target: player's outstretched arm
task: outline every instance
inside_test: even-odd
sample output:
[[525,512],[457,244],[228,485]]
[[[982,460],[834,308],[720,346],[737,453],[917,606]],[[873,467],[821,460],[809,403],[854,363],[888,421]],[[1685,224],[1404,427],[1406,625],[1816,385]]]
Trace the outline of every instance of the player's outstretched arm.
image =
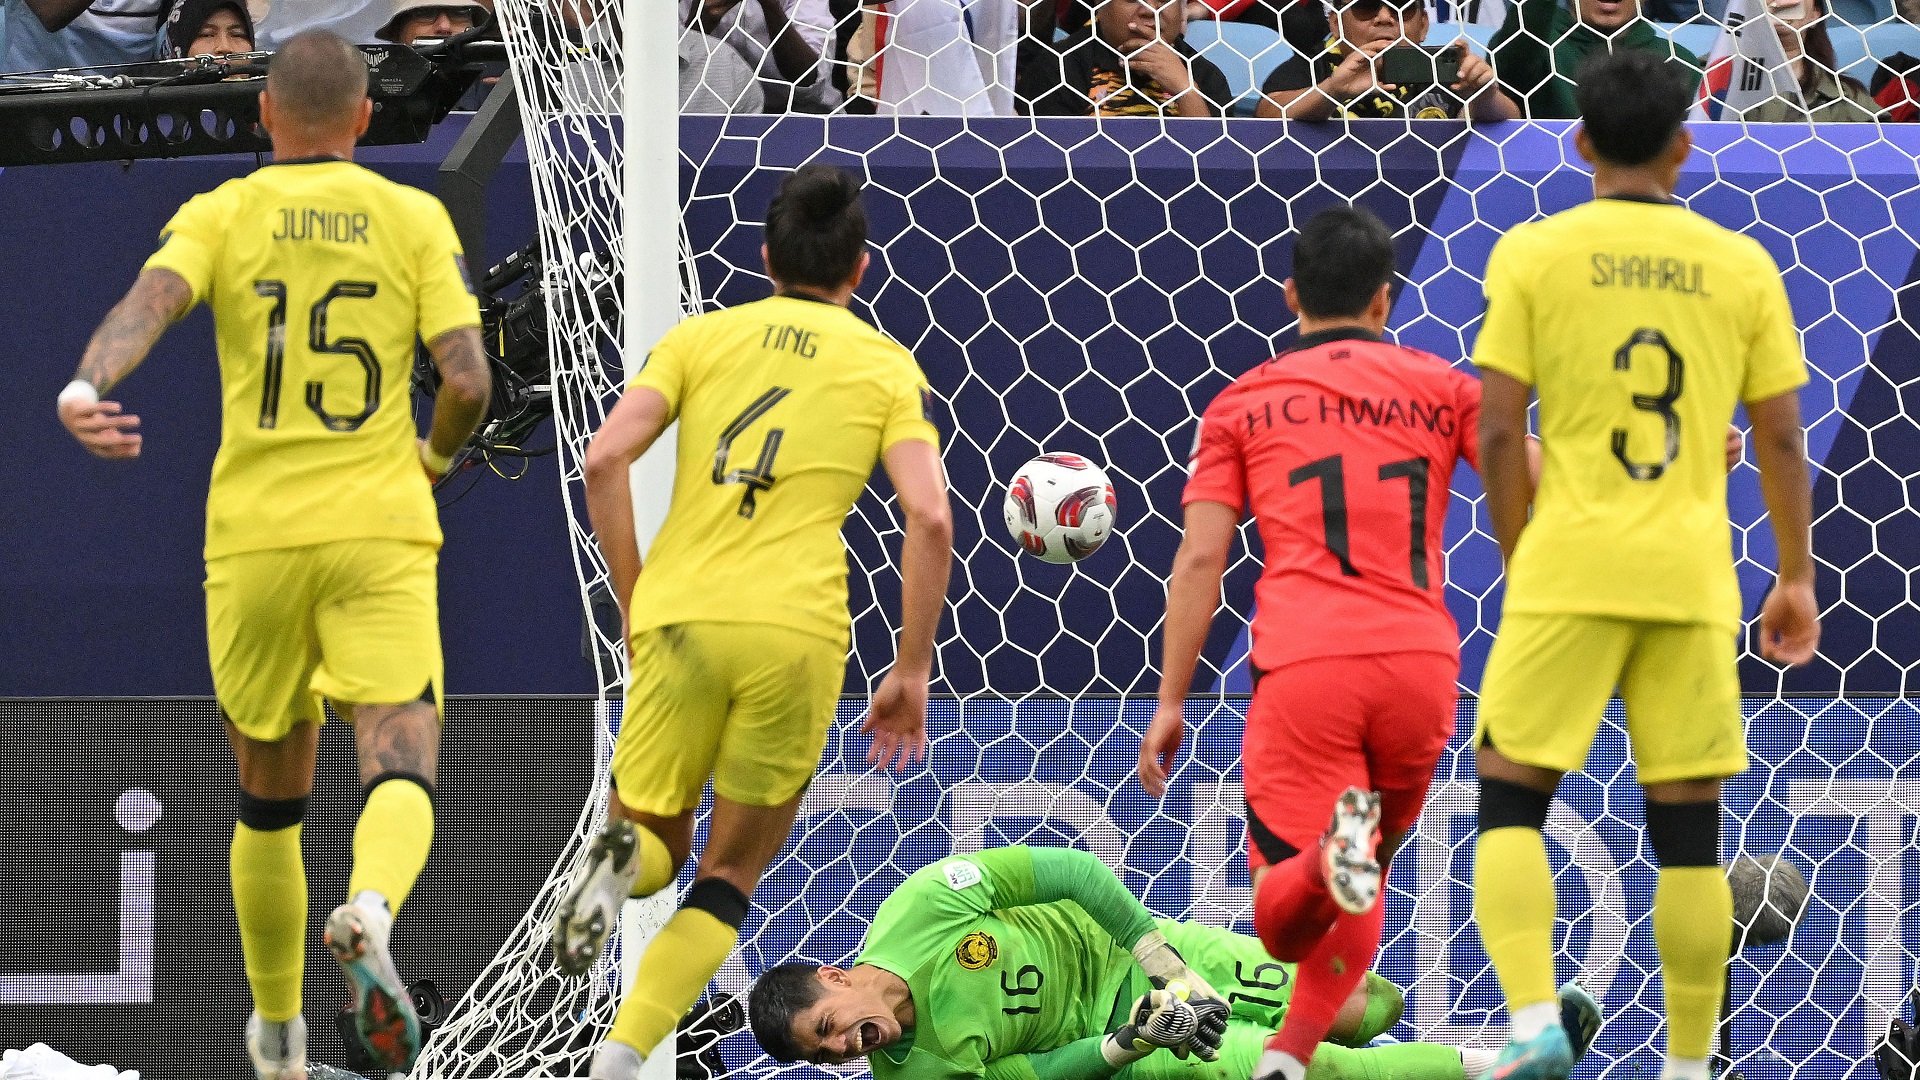
[[1796,390],[1788,392],[1746,406],[1754,430],[1754,453],[1761,475],[1761,484],[1779,554],[1779,578],[1761,609],[1760,650],[1765,659],[1794,666],[1809,662],[1816,654],[1820,633],[1811,547],[1811,481]]
[[107,459],[130,459],[138,456],[141,445],[138,416],[122,412],[120,403],[98,399],[138,366],[168,326],[185,314],[193,304],[193,287],[175,271],[157,267],[144,270],[127,293],[106,316],[93,335],[70,385],[59,395],[58,410],[61,421],[89,452]]
[[1184,706],[1220,595],[1220,587],[1240,518],[1239,508],[1204,500],[1191,503],[1185,509],[1185,530],[1168,585],[1167,607],[1163,630],[1162,671],[1156,714],[1141,744],[1137,770],[1142,787],[1155,798],[1164,795],[1176,755],[1184,738]]
[[1532,389],[1525,383],[1498,371],[1483,368],[1481,411],[1479,421],[1479,470],[1487,497],[1491,523],[1504,559],[1510,560],[1527,521],[1534,491],[1533,471],[1529,463],[1527,411]]
[[430,433],[423,446],[422,459],[430,477],[435,480],[445,473],[453,457],[467,442],[486,414],[491,392],[491,374],[477,327],[460,327],[440,335],[427,345],[442,377],[441,387],[436,395]]
[[883,769],[893,767],[903,771],[910,762],[926,758],[926,704],[934,652],[934,641],[948,586],[952,556],[953,524],[944,469],[935,446],[915,438],[894,443],[883,452],[882,462],[897,495],[906,526],[901,556],[902,620],[895,661],[875,693],[861,730],[874,736],[867,760]]
[[589,445],[584,468],[587,510],[593,531],[608,568],[611,587],[621,612],[624,640],[632,594],[642,566],[637,540],[629,476],[631,466],[658,438],[671,419],[668,401],[659,391],[645,385],[625,392]]

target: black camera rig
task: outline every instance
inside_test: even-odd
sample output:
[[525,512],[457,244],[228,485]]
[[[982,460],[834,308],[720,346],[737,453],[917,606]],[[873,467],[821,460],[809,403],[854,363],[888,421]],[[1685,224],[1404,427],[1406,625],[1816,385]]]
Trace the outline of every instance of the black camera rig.
[[[204,56],[123,66],[69,69],[0,75],[0,167],[177,157],[229,153],[266,153],[271,145],[259,125],[258,100],[270,54],[254,53],[229,56]],[[369,94],[374,104],[373,119],[361,145],[421,143],[481,75],[485,64],[506,59],[504,44],[482,37],[492,29],[482,26],[445,40],[407,45],[360,46],[369,66]]]

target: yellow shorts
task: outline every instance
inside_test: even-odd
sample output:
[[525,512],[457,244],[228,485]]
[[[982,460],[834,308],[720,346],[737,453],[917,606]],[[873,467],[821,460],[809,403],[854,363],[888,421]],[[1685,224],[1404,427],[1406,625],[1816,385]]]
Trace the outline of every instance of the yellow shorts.
[[1492,746],[1511,761],[1564,772],[1583,768],[1609,698],[1617,687],[1624,702],[1634,759],[1641,785],[1728,777],[1743,772],[1748,764],[1736,666],[1736,639],[1724,629],[1704,624],[1661,623],[1594,616],[1513,614],[1504,617],[1490,654],[1479,701],[1475,744]]
[[323,698],[338,705],[403,703],[428,696],[440,702],[443,667],[437,608],[437,550],[428,544],[388,539],[360,539],[227,555],[208,562],[206,586],[209,647],[216,697],[225,715],[250,739],[269,742],[281,740],[298,722],[324,722]]
[[846,661],[844,647],[820,637],[773,624],[693,622],[645,630],[632,637],[633,664],[611,772],[621,802],[630,809],[667,819],[697,808],[709,775],[717,795],[748,806],[779,806],[803,792],[815,774],[840,694]]

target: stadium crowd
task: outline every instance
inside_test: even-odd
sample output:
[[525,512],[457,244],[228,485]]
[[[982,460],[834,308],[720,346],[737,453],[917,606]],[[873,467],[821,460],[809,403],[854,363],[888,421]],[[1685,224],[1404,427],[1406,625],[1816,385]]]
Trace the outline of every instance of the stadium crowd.
[[[1718,118],[1765,122],[1920,121],[1920,0],[1339,0],[1108,0],[680,0],[680,107],[687,112],[779,112],[977,115],[1256,116],[1318,121],[1343,118],[1565,119],[1574,115],[1571,78],[1585,57],[1611,49],[1657,54],[1718,94],[1739,51],[1777,72],[1767,93],[1718,111]],[[0,53],[7,72],[138,63],[194,55],[269,51],[301,30],[321,25],[353,41],[409,44],[491,25],[493,0],[0,0]],[[549,0],[589,56],[618,37],[617,0]],[[1776,42],[1731,44],[1721,28],[1764,18]],[[477,106],[484,86],[462,104]],[[1426,73],[1409,78],[1408,61]]]

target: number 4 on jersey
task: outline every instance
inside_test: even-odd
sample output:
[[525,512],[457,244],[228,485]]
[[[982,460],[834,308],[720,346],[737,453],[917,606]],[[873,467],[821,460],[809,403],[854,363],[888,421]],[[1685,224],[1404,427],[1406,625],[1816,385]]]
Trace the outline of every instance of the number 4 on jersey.
[[746,484],[738,511],[739,516],[750,519],[755,515],[757,493],[771,488],[777,480],[772,469],[784,435],[784,428],[769,430],[754,467],[747,469],[728,469],[732,443],[758,420],[765,416],[793,391],[789,388],[775,386],[768,389],[736,417],[720,435],[715,451],[712,481],[715,485]]

